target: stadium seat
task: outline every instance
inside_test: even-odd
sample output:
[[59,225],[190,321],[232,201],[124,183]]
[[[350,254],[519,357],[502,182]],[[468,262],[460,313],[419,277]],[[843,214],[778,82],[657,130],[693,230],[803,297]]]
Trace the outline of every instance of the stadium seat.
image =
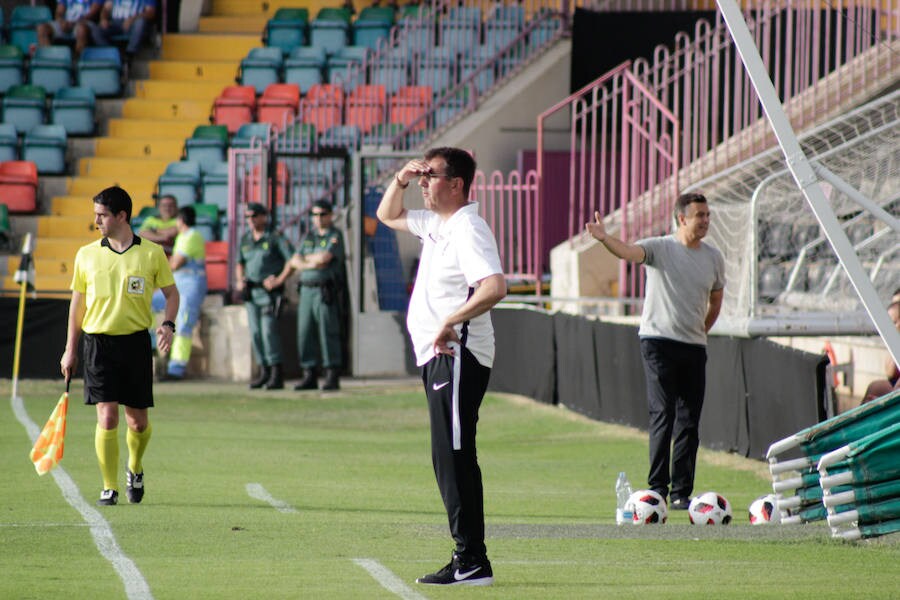
[[245,58],[241,60],[239,82],[243,85],[248,85],[253,87],[258,95],[262,93],[268,85],[279,82],[283,64],[283,56],[280,48],[262,47],[264,48],[252,48]]
[[367,133],[363,135],[362,143],[366,145],[389,145],[392,141],[404,128],[403,124],[395,123],[381,123],[376,125]]
[[481,9],[476,6],[454,6],[449,9],[447,15],[441,20],[439,45],[453,49],[460,54],[464,54],[481,44],[480,36],[481,28]]
[[95,128],[95,114],[96,98],[92,89],[85,87],[66,87],[58,90],[51,102],[51,122],[63,126],[68,136],[88,136],[93,135]]
[[301,103],[299,119],[304,123],[314,125],[317,130],[323,131],[329,128],[343,123],[344,97],[344,92],[341,87],[331,84],[317,84],[311,87],[305,99]]
[[401,63],[381,63],[371,66],[370,83],[374,85],[380,85],[384,87],[387,94],[395,94],[400,87],[410,85],[409,74],[407,66],[405,62]]
[[227,158],[228,138],[227,126],[221,125],[200,125],[195,128],[191,137],[185,140],[184,154],[185,160],[197,162],[203,172]]
[[43,123],[45,119],[46,103],[46,94],[43,87],[24,84],[11,87],[2,99],[3,115],[3,122],[13,123],[18,133],[22,135],[35,126]]
[[317,129],[313,124],[295,122],[282,132],[276,139],[276,150],[291,152],[311,152],[315,150],[317,139]]
[[264,39],[266,46],[280,48],[283,54],[288,55],[294,48],[306,45],[309,14],[308,8],[288,8],[284,7],[278,9],[273,17],[267,21]]
[[227,291],[228,287],[228,243],[225,241],[207,241],[205,245],[207,285],[209,291],[218,292]]
[[25,64],[24,54],[16,45],[2,45],[0,48],[0,94],[5,94],[11,87],[23,84],[25,80],[24,76]]
[[394,24],[394,10],[390,7],[383,7],[371,6],[362,9],[352,26],[352,44],[356,46],[363,46],[372,49],[377,49],[379,42],[387,37]]
[[7,161],[18,160],[18,135],[15,126],[11,123],[0,123],[0,162]]
[[27,132],[24,138],[22,153],[23,161],[30,161],[35,164],[39,174],[63,174],[67,170],[65,161],[67,144],[67,137],[65,129],[62,125],[37,125]]
[[269,123],[276,129],[283,129],[294,120],[299,110],[300,98],[300,89],[297,84],[287,83],[274,83],[267,86],[258,102],[257,115],[257,121]]
[[[481,94],[492,88],[496,80],[494,65],[486,65],[496,54],[495,48],[484,45],[480,47],[474,52],[461,60],[460,67],[459,81],[461,82],[477,71],[479,72],[474,76],[474,82],[476,87]],[[510,69],[506,68],[504,72]],[[481,67],[485,65],[483,69]]]
[[[290,183],[290,178],[289,171],[286,164],[282,161],[277,161],[276,166],[275,205],[283,205],[286,199]],[[262,195],[262,185],[267,185],[267,181],[260,182],[261,168],[258,164],[253,166],[250,173],[250,185],[245,188],[245,195],[244,202],[259,202]]]
[[358,127],[351,125],[338,125],[329,128],[322,133],[319,138],[319,145],[329,147],[341,147],[349,149],[351,151],[358,148],[362,133]]
[[226,86],[214,102],[212,120],[213,124],[226,126],[228,133],[234,135],[241,125],[254,121],[256,114],[256,92],[254,86],[236,85]]
[[220,234],[220,218],[218,206],[212,204],[198,203],[193,205],[196,215],[195,229],[200,232],[206,242],[219,240]]
[[17,46],[22,52],[27,54],[32,46],[37,46],[37,33],[36,28],[38,24],[49,22],[53,20],[53,16],[49,7],[41,5],[39,6],[19,5],[14,7],[11,14],[9,27],[11,44]]
[[385,118],[387,107],[387,93],[384,85],[364,85],[359,87],[347,98],[346,117],[345,124],[357,126],[363,134],[367,133],[377,124],[385,122]]
[[408,127],[416,122],[413,131],[423,131],[427,125],[427,119],[418,120],[429,112],[432,102],[433,92],[429,86],[408,86],[398,90],[397,94],[391,97],[388,118],[391,123],[401,123]]
[[11,213],[34,213],[37,208],[37,194],[38,178],[37,169],[34,163],[26,161],[9,161],[0,163],[0,197]]
[[416,62],[416,84],[420,86],[427,86],[431,87],[435,98],[442,96],[444,92],[457,83],[456,71],[457,67],[455,52],[452,48],[437,46],[431,54],[420,56]]
[[312,86],[323,82],[326,62],[326,55],[323,48],[311,46],[302,46],[293,49],[284,62],[284,82],[298,84],[302,94],[307,93]]
[[47,46],[36,48],[34,53],[29,62],[29,80],[32,85],[41,85],[49,95],[54,95],[60,88],[71,86],[72,62],[72,50],[67,46]]
[[152,206],[143,206],[140,210],[137,215],[132,215],[131,224],[134,231],[138,231],[145,220],[151,216],[158,217],[159,213],[156,207],[151,205]]
[[350,26],[350,10],[346,8],[340,8],[322,7],[310,26],[310,45],[323,48],[328,55],[334,54],[341,48],[347,45]]
[[231,140],[231,148],[250,148],[254,146],[267,145],[271,134],[271,125],[268,123],[259,123],[254,122],[241,125]]
[[370,49],[362,46],[345,46],[329,57],[327,63],[328,82],[340,86],[346,92],[351,92],[357,85],[365,83],[365,72],[364,67],[370,55]]
[[201,196],[203,203],[217,206],[222,213],[227,212],[228,200],[228,165],[227,160],[214,165],[202,174],[201,181]]
[[201,174],[200,164],[194,161],[176,161],[168,164],[165,171],[158,179],[158,196],[172,195],[177,199],[178,205],[196,204],[197,200]]
[[119,51],[116,47],[110,46],[86,47],[77,62],[78,86],[91,88],[97,96],[117,96],[121,94],[122,88],[121,82],[122,66]]
[[8,206],[4,203],[0,201],[0,251],[7,252],[12,249],[12,235],[11,226],[9,218],[9,211]]

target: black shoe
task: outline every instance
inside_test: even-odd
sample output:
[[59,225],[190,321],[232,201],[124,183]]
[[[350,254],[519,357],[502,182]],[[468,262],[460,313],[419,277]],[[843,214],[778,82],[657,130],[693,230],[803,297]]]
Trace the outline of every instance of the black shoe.
[[690,498],[673,498],[669,506],[669,510],[688,510],[691,500]]
[[318,389],[316,369],[314,368],[309,368],[305,370],[303,378],[292,388],[297,391]]
[[257,378],[252,380],[249,385],[249,389],[258,389],[262,387],[269,379],[271,375],[271,368],[267,366],[260,366],[259,374],[258,374]]
[[325,381],[321,389],[325,391],[336,390],[340,390],[339,381],[339,369],[334,368],[326,369],[325,376]]
[[271,366],[271,373],[269,378],[263,386],[266,390],[284,389],[284,384],[282,370],[280,364]]
[[126,495],[129,503],[140,503],[144,494],[143,472],[136,474],[132,473],[130,470],[126,470]]
[[478,560],[465,560],[458,554],[454,552],[450,563],[437,572],[420,577],[416,579],[417,583],[429,585],[461,585],[486,586],[493,584],[493,575],[490,562],[485,558]]
[[116,505],[118,500],[118,492],[114,490],[110,489],[104,489],[101,493],[100,497],[96,503],[99,506],[109,506]]

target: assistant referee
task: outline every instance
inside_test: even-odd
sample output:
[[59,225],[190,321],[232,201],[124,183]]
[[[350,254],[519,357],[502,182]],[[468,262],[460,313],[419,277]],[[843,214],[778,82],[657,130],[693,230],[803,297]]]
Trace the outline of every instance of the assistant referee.
[[165,298],[165,320],[156,330],[158,351],[168,353],[172,342],[179,299],[172,272],[162,247],[133,233],[131,227],[132,201],[127,192],[119,187],[109,187],[93,198],[95,223],[103,238],[79,249],[75,258],[65,351],[60,362],[62,374],[69,381],[76,370],[79,335],[84,332],[84,384],[85,404],[96,406],[98,423],[95,432],[95,446],[104,487],[97,505],[116,505],[118,500],[117,480],[119,449],[117,430],[119,419],[119,404],[124,405],[127,425],[126,441],[129,453],[126,475],[126,491],[129,502],[140,503],[144,494],[144,476],[142,458],[152,433],[147,411],[153,404],[152,348],[148,330],[152,325],[151,297],[155,288],[160,288]]

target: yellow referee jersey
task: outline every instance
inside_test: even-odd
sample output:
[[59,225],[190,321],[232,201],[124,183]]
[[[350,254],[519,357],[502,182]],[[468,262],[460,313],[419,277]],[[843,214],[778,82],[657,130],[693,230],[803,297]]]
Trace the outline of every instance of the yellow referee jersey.
[[174,278],[163,249],[157,244],[135,235],[132,245],[121,254],[112,249],[107,237],[80,248],[76,254],[71,290],[85,294],[86,310],[82,325],[83,332],[92,334],[125,335],[152,327],[151,299],[154,289],[174,285]]

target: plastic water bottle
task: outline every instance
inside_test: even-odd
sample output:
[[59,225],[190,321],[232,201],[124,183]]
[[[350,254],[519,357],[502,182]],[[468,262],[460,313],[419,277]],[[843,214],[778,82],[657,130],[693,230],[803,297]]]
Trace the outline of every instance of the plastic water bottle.
[[617,479],[615,487],[617,501],[616,518],[617,525],[631,522],[633,514],[630,510],[626,511],[626,504],[632,493],[631,485],[627,478],[625,472],[620,472]]

